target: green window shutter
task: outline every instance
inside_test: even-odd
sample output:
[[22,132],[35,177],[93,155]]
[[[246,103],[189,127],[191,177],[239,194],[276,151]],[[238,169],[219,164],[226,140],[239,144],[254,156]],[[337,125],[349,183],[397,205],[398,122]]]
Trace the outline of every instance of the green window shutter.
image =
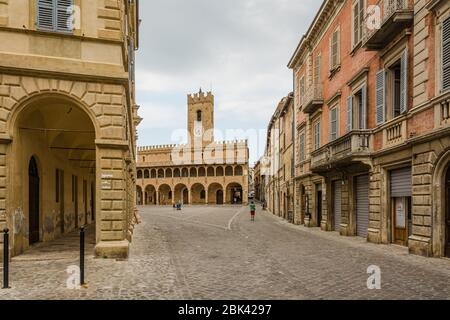
[[353,97],[351,96],[350,95],[347,99],[346,105],[347,109],[347,119],[346,132],[350,132],[353,128]]
[[360,117],[361,118],[360,125],[360,129],[367,129],[367,86],[365,83],[362,87],[361,92],[361,105],[362,105]]
[[56,21],[54,7],[55,9],[55,0],[37,0],[37,8],[36,12],[37,16],[37,29],[40,30],[52,31],[55,30]]
[[442,23],[442,91],[444,92],[450,89],[450,16]]
[[408,60],[407,49],[405,49],[402,54],[401,56],[400,79],[400,113],[403,113],[407,111],[407,88],[408,80],[407,82],[408,76]]
[[375,98],[376,104],[376,121],[377,125],[384,123],[385,119],[384,113],[385,105],[385,70],[383,69],[376,74],[376,100]]

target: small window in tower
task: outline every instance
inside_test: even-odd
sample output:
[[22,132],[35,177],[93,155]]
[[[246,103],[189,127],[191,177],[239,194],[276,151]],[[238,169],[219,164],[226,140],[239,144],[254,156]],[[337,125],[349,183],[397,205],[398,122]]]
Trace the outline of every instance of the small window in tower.
[[201,122],[202,120],[202,111],[198,110],[197,113],[197,121]]

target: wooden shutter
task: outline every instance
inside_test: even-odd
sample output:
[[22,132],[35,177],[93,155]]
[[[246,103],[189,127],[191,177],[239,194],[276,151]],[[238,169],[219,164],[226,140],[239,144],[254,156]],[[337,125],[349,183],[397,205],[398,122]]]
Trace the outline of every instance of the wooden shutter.
[[306,160],[305,159],[305,135],[306,134],[302,133],[300,135],[300,161]]
[[72,11],[73,9],[72,4],[73,6],[72,0],[56,0],[56,13],[57,31],[67,32],[71,32],[73,29],[73,18]]
[[41,30],[45,30],[52,31],[55,29],[56,21],[55,22],[54,5],[54,0],[37,0],[37,28]]
[[320,125],[320,121],[318,121],[315,125],[315,130],[314,134],[315,142],[315,149],[321,148],[320,147],[320,132],[321,128]]
[[330,39],[330,70],[334,69],[338,65],[339,61],[339,29],[338,29],[333,32],[333,33]]
[[450,90],[450,17],[443,21],[442,28],[442,91]]
[[384,114],[385,104],[385,70],[383,69],[376,74],[376,100],[375,98],[376,104],[376,119],[377,125],[381,124],[384,122],[385,118]]
[[360,36],[359,40],[361,41],[363,36],[363,28],[365,21],[365,0],[360,0],[359,9],[360,10],[359,15],[359,19],[360,23],[359,28],[359,36]]
[[405,49],[402,54],[401,57],[400,78],[400,113],[403,113],[407,111],[407,103],[408,99],[407,98],[408,68],[408,60],[407,49]]
[[360,11],[359,6],[359,1],[358,1],[354,3],[353,8],[353,46],[355,46],[359,43],[360,33],[359,35],[360,24],[359,15]]
[[337,137],[337,132],[338,128],[337,121],[337,106],[330,111],[330,140],[332,141],[336,139]]
[[367,129],[367,86],[368,85],[364,84],[361,89],[361,109],[360,120],[361,118],[360,125],[360,129]]
[[347,119],[346,132],[350,132],[353,128],[353,97],[351,96],[350,95],[347,99],[346,108],[347,106]]
[[314,83],[315,85],[319,84],[320,78],[320,73],[321,55],[319,54],[318,53],[315,59],[314,66]]

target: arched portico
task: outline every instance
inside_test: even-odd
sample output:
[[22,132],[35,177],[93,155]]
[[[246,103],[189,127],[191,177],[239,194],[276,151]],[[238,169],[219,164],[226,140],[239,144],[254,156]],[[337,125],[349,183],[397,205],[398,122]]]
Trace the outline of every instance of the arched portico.
[[159,201],[158,202],[159,205],[171,205],[173,202],[172,191],[170,186],[166,184],[162,184],[158,189],[158,197]]
[[243,196],[243,189],[241,184],[237,183],[231,183],[227,185],[226,192],[227,195],[226,202],[230,204],[243,204],[244,201]]
[[155,186],[151,185],[147,185],[145,188],[145,199],[144,204],[147,205],[156,205],[157,203],[157,195]]
[[207,204],[206,193],[205,187],[201,184],[199,183],[195,183],[191,188],[191,204]]
[[[88,84],[69,81],[42,79],[32,79],[24,76],[16,88],[15,103],[7,112],[2,139],[0,143],[0,157],[5,158],[0,164],[8,176],[0,180],[0,186],[9,191],[0,198],[7,206],[0,209],[7,213],[4,217],[0,217],[0,224],[6,224],[12,231],[16,223],[15,235],[11,238],[12,256],[18,255],[28,249],[30,243],[49,241],[62,236],[85,224],[96,224],[96,244],[95,252],[98,256],[115,258],[128,256],[128,247],[132,232],[131,213],[136,202],[135,176],[132,149],[125,138],[126,123],[123,117],[123,105],[107,106],[110,118],[117,114],[117,121],[112,121],[110,126],[100,126],[98,119],[103,116],[104,109],[97,105],[95,95],[89,94]],[[39,213],[38,227],[30,239],[30,210],[33,215],[33,210]],[[123,210],[120,217],[115,210],[119,201]],[[122,92],[123,86],[113,86],[117,92]],[[123,195],[123,186],[127,186],[126,196]],[[39,177],[39,185],[31,182]],[[103,84],[98,84],[99,90],[103,90]],[[37,166],[37,175],[32,169]],[[125,123],[119,125],[121,118]],[[36,162],[36,166],[31,166],[32,162]],[[118,126],[113,127],[113,122]]]
[[213,183],[209,185],[208,190],[208,204],[221,205],[224,203],[223,190],[223,188],[221,184],[217,183]]
[[189,191],[188,187],[184,184],[177,184],[174,189],[174,199],[175,203],[179,203],[184,204],[184,205],[189,204]]
[[143,200],[144,200],[143,196],[143,192],[141,187],[140,186],[136,186],[136,205],[143,205]]

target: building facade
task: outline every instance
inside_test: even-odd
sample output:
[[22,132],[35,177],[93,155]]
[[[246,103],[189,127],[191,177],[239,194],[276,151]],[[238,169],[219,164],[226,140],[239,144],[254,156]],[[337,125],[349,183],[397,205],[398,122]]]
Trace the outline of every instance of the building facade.
[[337,231],[346,236],[361,236],[374,243],[392,243],[407,246],[410,252],[427,256],[450,256],[450,169],[450,130],[449,121],[450,79],[450,2],[443,0],[400,1],[382,0],[325,0],[306,34],[302,38],[289,64],[294,76],[294,100],[296,116],[295,172],[295,222],[313,226],[320,226],[322,230]]
[[[266,184],[264,190],[267,209],[274,214],[283,217],[293,222],[294,216],[294,140],[295,135],[294,106],[293,95],[292,93],[281,100],[269,124],[268,131],[264,163],[259,162],[259,185]],[[264,184],[260,181],[265,179]],[[265,176],[262,179],[261,175]]]
[[172,205],[176,203],[199,205],[200,204],[220,205],[227,204],[247,204],[249,188],[248,146],[247,141],[218,142],[214,140],[214,97],[211,92],[205,93],[201,91],[193,95],[188,95],[188,122],[187,126],[188,143],[184,145],[171,145],[139,147],[138,151],[136,200],[138,205]]
[[96,237],[95,254],[102,257],[126,257],[133,232],[136,128],[139,121],[134,91],[134,52],[138,46],[138,1],[36,0],[0,1],[0,4],[0,148],[0,228],[8,227],[11,232],[10,242],[12,255],[17,255],[25,251],[34,243],[56,239],[84,225],[95,223]]

